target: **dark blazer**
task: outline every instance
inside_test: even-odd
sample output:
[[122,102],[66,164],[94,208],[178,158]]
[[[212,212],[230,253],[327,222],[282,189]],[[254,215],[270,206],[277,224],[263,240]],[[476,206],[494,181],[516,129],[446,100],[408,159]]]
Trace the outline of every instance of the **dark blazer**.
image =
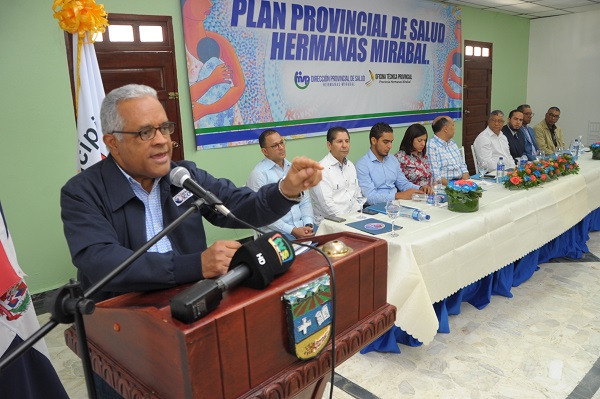
[[513,135],[507,124],[502,129],[503,134],[505,135],[508,141],[509,145],[510,152],[512,157],[516,159],[520,158],[524,155],[527,155],[525,151],[526,146],[525,145],[525,138],[523,133],[520,129],[516,131],[517,135]]
[[[71,253],[73,264],[78,268],[78,276],[84,290],[102,278],[119,265],[146,242],[145,217],[145,208],[142,202],[137,198],[125,176],[119,169],[111,155],[70,179],[61,190],[61,215],[64,227],[64,233]],[[207,247],[203,218],[220,227],[239,228],[246,227],[203,206],[200,212],[192,214],[168,235],[173,248],[172,252],[164,253],[148,252],[144,254],[119,275],[94,299],[99,300],[127,292],[162,289],[202,279],[200,255]],[[287,213],[295,203],[284,198],[279,192],[277,184],[266,185],[257,192],[245,187],[238,188],[228,179],[217,179],[187,160],[176,163],[172,161],[172,167],[182,166],[189,170],[192,178],[223,201],[233,214],[254,225],[261,226],[275,221]],[[159,181],[164,227],[168,225],[187,210],[196,197],[192,195],[188,198],[177,196],[184,189],[171,185],[168,174]]]

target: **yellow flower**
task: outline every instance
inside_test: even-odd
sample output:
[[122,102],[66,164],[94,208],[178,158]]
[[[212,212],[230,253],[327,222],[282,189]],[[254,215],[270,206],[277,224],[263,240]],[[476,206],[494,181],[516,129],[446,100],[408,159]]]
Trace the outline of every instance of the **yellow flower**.
[[86,33],[90,33],[90,38],[99,32],[104,33],[107,25],[108,27],[107,14],[103,5],[96,4],[94,0],[55,0],[52,7],[54,14],[53,16],[58,20],[60,28],[72,34],[78,33],[80,37],[84,37]]

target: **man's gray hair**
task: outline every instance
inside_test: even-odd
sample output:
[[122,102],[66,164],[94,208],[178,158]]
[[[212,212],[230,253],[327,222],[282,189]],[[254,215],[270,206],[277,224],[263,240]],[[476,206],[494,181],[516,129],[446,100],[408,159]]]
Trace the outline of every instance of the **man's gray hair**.
[[495,110],[490,113],[490,118],[494,117],[495,116],[504,116],[504,115],[503,111],[499,110]]
[[[124,125],[124,121],[118,110],[118,104],[122,101],[130,99],[148,97],[153,97],[157,98],[157,94],[156,90],[146,85],[129,84],[112,90],[105,98],[102,103],[100,115],[102,129],[104,134],[109,134],[115,131],[123,130]],[[120,141],[123,139],[122,134],[115,133],[115,137]]]

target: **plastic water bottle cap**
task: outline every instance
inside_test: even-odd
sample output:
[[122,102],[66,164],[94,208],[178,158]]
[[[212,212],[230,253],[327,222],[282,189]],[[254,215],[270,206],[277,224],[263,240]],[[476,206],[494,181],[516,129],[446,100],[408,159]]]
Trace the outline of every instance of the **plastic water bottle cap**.
[[425,218],[425,220],[430,220],[430,215],[426,215]]

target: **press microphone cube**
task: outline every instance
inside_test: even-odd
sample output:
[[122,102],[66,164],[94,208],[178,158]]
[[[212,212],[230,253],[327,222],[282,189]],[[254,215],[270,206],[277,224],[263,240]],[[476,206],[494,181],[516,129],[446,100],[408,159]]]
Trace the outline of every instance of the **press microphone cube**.
[[200,319],[218,307],[222,299],[222,291],[215,280],[205,279],[200,281],[170,299],[170,305],[172,317],[185,323],[188,324]]

